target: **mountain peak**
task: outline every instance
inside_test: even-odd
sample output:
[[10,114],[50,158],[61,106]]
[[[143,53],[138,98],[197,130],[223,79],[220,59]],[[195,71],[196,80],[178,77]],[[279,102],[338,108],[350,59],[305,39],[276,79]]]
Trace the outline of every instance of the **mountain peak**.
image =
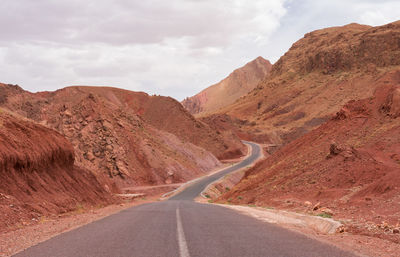
[[194,96],[185,99],[182,104],[190,113],[195,114],[206,112],[211,112],[228,105],[232,103],[242,96],[246,94],[256,87],[258,83],[268,75],[271,69],[272,65],[269,61],[260,56],[239,68],[233,71],[230,75],[220,82],[209,87]]

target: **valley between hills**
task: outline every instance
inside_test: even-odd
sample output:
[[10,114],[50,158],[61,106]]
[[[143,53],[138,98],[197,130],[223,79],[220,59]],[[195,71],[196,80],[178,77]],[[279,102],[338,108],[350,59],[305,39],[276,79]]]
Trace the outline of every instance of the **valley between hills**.
[[[63,225],[63,229],[56,230],[52,236],[69,229],[65,222],[84,219],[81,225],[128,207],[146,202],[160,202],[163,194],[174,190],[183,184],[229,166],[243,159],[249,152],[243,140],[255,142],[262,146],[263,158],[250,167],[218,181],[205,195],[207,202],[281,210],[334,219],[342,224],[333,235],[321,235],[326,241],[365,256],[397,256],[400,249],[400,21],[377,27],[355,24],[316,30],[299,39],[274,65],[261,56],[237,69],[220,82],[180,102],[172,98],[110,87],[72,86],[55,91],[34,93],[24,90],[22,85],[0,84],[0,235],[33,238],[32,226],[46,226],[46,220]],[[13,248],[6,245],[4,236],[0,254],[11,255],[33,244],[29,243]],[[90,216],[94,212],[102,214]]]

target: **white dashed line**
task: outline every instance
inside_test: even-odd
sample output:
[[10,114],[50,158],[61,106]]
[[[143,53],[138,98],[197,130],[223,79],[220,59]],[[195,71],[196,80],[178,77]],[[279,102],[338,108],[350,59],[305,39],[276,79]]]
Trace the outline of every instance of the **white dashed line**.
[[177,236],[179,247],[180,257],[190,257],[186,241],[182,224],[180,214],[179,208],[176,209],[177,228]]

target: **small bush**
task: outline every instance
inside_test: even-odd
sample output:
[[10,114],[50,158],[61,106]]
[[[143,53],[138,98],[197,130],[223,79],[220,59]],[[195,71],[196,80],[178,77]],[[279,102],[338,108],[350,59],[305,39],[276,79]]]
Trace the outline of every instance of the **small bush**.
[[325,213],[321,213],[316,215],[324,218],[332,218],[332,215],[330,215]]

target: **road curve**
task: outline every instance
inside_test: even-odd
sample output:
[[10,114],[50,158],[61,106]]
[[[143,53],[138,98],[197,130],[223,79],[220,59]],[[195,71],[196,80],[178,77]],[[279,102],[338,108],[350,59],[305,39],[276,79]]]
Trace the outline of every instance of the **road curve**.
[[192,201],[209,183],[231,172],[246,166],[255,161],[260,156],[260,147],[256,144],[250,143],[253,151],[251,155],[240,163],[215,174],[197,181],[167,201],[140,205],[120,212],[61,235],[23,251],[15,256],[20,257],[26,256],[33,257],[63,257],[82,256],[89,257],[93,256],[104,257],[134,256],[143,257],[194,257],[201,256],[208,257],[237,256],[243,257],[278,256],[293,257],[305,256],[309,257],[316,256],[343,256],[350,257],[355,255],[311,239],[303,235],[282,228],[272,224],[262,222],[229,209],[214,205],[197,203]]
[[217,180],[221,178],[227,174],[232,172],[243,168],[255,162],[261,155],[261,147],[257,144],[252,142],[242,141],[246,144],[251,147],[251,154],[246,158],[242,161],[232,166],[222,170],[221,171],[210,176],[206,176],[189,185],[182,191],[169,198],[169,200],[192,200],[198,196],[208,185]]

